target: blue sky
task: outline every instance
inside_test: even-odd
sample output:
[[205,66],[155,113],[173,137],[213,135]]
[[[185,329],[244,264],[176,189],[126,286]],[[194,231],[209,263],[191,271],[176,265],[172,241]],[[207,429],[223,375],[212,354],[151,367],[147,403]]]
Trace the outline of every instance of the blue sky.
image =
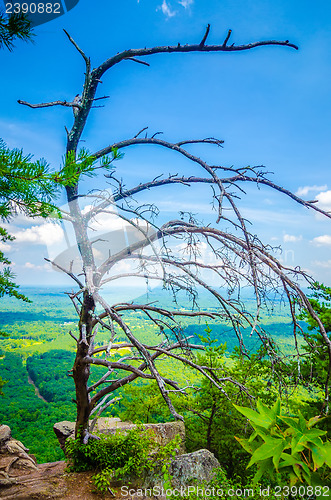
[[[33,110],[17,104],[17,99],[35,102],[71,99],[82,90],[84,63],[61,30],[65,28],[91,58],[93,67],[115,53],[127,48],[200,42],[207,24],[212,24],[208,43],[221,43],[231,27],[233,43],[239,44],[268,39],[289,40],[299,46],[299,51],[282,47],[263,47],[240,53],[184,54],[166,54],[149,57],[150,68],[126,60],[104,76],[98,95],[111,95],[105,107],[93,110],[81,144],[92,152],[113,142],[134,136],[142,128],[148,125],[151,132],[163,131],[163,138],[170,141],[215,136],[225,141],[223,150],[205,146],[191,149],[206,159],[225,166],[266,165],[275,182],[309,199],[319,198],[321,207],[331,210],[330,140],[331,134],[331,102],[330,91],[331,69],[331,5],[326,1],[268,0],[124,0],[120,2],[111,0],[81,0],[74,9],[60,18],[36,28],[35,44],[18,43],[14,53],[2,51],[0,135],[10,147],[23,147],[24,151],[46,159],[55,169],[60,166],[65,144],[65,125],[70,128],[73,112],[65,107]],[[251,186],[238,205],[253,223],[253,230],[264,242],[283,247],[282,259],[289,265],[300,265],[326,284],[331,284],[331,223],[267,188],[259,190]],[[57,243],[57,233],[53,226],[20,218],[12,221],[10,229],[17,239],[5,249],[13,262],[18,282],[24,284],[59,283],[59,274],[46,270],[43,259],[50,245]],[[125,158],[118,163],[118,170],[131,186],[160,173],[187,172],[187,164],[171,152],[163,152],[153,147],[136,147],[127,151]],[[184,190],[180,197],[170,189],[164,189],[158,198],[164,219],[173,218],[178,210],[188,209],[208,217],[209,201],[205,190]]]

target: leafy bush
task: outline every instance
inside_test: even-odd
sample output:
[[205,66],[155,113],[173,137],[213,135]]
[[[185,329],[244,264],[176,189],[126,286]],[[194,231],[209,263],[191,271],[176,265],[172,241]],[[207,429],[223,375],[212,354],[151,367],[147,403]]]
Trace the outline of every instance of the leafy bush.
[[[185,500],[199,500],[203,499],[214,500],[242,500],[246,498],[250,498],[254,500],[260,500],[264,498],[267,500],[293,500],[297,497],[301,500],[312,499],[312,495],[299,494],[294,492],[290,493],[290,488],[284,488],[285,495],[282,488],[277,489],[271,488],[269,484],[263,482],[254,484],[249,480],[246,485],[242,484],[241,478],[235,477],[229,479],[222,468],[215,468],[213,478],[209,481],[196,482],[185,490]],[[179,500],[175,493],[166,497],[170,500]]]
[[113,435],[107,435],[101,434],[98,439],[90,439],[87,445],[82,444],[79,439],[67,441],[66,446],[67,455],[69,462],[69,471],[78,471],[96,470],[97,474],[93,477],[96,488],[102,491],[107,491],[112,480],[116,480],[125,479],[129,481],[136,478],[142,477],[149,472],[160,470],[166,478],[171,458],[180,444],[180,437],[179,435],[171,441],[165,446],[161,446],[156,444],[153,438],[154,434],[152,430],[137,427],[126,433],[117,433]]
[[331,466],[331,441],[322,441],[322,436],[326,436],[326,431],[311,428],[321,420],[318,416],[306,421],[299,410],[298,417],[293,417],[281,415],[281,404],[279,398],[271,409],[258,400],[257,404],[257,411],[244,407],[234,405],[238,411],[248,418],[255,432],[247,439],[236,438],[246,451],[253,455],[247,467],[257,464],[258,469],[253,482],[257,483],[264,475],[276,480],[278,484],[285,484],[288,477],[291,487],[299,481],[309,485],[320,484],[321,476],[315,472],[324,465]]

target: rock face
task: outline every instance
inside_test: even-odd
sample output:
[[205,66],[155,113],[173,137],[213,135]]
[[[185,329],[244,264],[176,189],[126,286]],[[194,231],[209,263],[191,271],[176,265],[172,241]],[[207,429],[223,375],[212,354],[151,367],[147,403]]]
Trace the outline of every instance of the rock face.
[[214,473],[214,469],[220,467],[220,464],[213,454],[208,449],[202,449],[191,453],[178,456],[173,459],[170,465],[170,475],[173,477],[172,482],[173,487],[180,488],[181,486],[185,487],[195,482],[210,481],[213,477]]
[[[184,423],[180,421],[170,422],[155,424],[143,424],[144,429],[149,429],[153,431],[155,443],[161,446],[165,446],[167,444],[179,434],[181,438],[181,444],[179,450],[179,454],[185,453],[186,450],[185,445],[185,428]],[[127,432],[137,427],[136,425],[131,423],[125,422],[121,422],[121,426],[111,427],[103,427],[99,428],[99,432],[106,434],[114,434],[119,431],[120,432]]]
[[[0,426],[0,498],[4,500],[50,500],[54,499],[71,500],[92,500],[98,498],[93,491],[92,477],[94,472],[74,473],[65,472],[66,462],[49,463],[37,465],[33,456],[28,454],[28,449],[19,441],[12,438],[10,428],[5,425]],[[170,467],[173,488],[185,487],[195,482],[209,481],[213,475],[213,469],[220,466],[214,455],[207,450],[200,450],[192,453],[179,455],[172,460]],[[165,445],[179,433],[185,443],[185,429],[182,422],[171,422],[163,424],[146,424],[146,427],[153,430],[156,442],[161,445]],[[114,433],[118,428],[123,433],[135,427],[133,424],[119,421],[119,419],[105,419],[99,420],[99,430],[108,433]],[[121,490],[121,485],[114,483],[111,487],[111,491],[106,493],[102,498],[111,500],[150,500],[148,496],[142,496],[137,489],[136,494],[124,496]],[[72,437],[74,432],[74,424],[70,422],[61,422],[55,426],[58,434],[62,437],[64,447],[65,437]],[[163,480],[163,474],[156,474],[148,478],[148,487],[162,486]],[[162,497],[158,497],[158,500],[167,500]]]
[[[12,438],[10,428],[6,425],[0,425],[0,498],[3,500],[50,500],[54,499],[67,500],[95,500],[96,496],[92,492],[91,477],[93,473],[91,472],[80,474],[67,474],[65,471],[66,465],[65,461],[37,465],[34,457],[28,454],[28,449],[19,441]],[[111,499],[112,495],[106,495],[104,499]]]
[[58,423],[54,424],[53,429],[59,442],[61,448],[64,453],[65,453],[65,443],[68,438],[72,438],[74,437],[75,429],[75,423],[73,422],[67,421],[63,421]]
[[[183,422],[178,421],[156,424],[144,424],[143,427],[153,431],[155,438],[155,442],[159,445],[163,446],[167,444],[179,434],[182,442],[179,452],[180,454],[185,453],[185,427]],[[99,418],[94,430],[106,434],[114,434],[117,432],[128,432],[137,426],[129,422],[123,422],[118,418]],[[63,421],[55,424],[53,428],[58,439],[62,450],[65,451],[65,440],[74,436],[75,425],[74,422]]]
[[1,425],[0,428],[0,450],[2,446],[2,445],[11,438],[11,431],[9,426],[5,425]]
[[9,474],[13,471],[15,476],[15,471],[20,470],[25,470],[29,471],[33,470],[37,470],[35,458],[31,455],[28,454],[29,449],[24,446],[21,442],[12,438],[10,428],[6,425],[0,425],[0,487],[4,487],[9,486],[17,482],[13,474]]

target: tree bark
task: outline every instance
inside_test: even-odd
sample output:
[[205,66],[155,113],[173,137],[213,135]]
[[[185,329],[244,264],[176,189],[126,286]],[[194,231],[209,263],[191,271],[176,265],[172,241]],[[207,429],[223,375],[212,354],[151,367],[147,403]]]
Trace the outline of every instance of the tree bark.
[[87,442],[89,433],[90,398],[88,391],[88,381],[90,374],[90,364],[86,362],[86,357],[88,356],[89,346],[89,341],[92,335],[93,321],[93,313],[95,309],[95,303],[93,298],[86,290],[84,294],[79,324],[80,338],[77,347],[76,356],[73,369],[73,376],[75,383],[76,393],[77,415],[75,433],[75,438],[79,437],[83,442]]

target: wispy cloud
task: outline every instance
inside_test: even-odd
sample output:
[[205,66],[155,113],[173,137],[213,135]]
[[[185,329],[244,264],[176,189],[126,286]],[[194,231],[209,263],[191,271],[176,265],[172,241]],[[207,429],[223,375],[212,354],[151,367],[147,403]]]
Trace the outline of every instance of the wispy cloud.
[[308,194],[308,193],[313,192],[324,191],[327,189],[327,185],[317,186],[318,185],[313,185],[311,186],[307,186],[299,187],[295,194],[300,197],[309,195]]
[[312,264],[313,265],[317,267],[319,267],[327,269],[331,268],[331,261],[330,259],[326,261],[313,261]]
[[290,243],[298,242],[302,240],[302,235],[298,236],[288,234],[284,234],[283,237],[283,241],[286,242],[292,242]]
[[[156,10],[161,10],[163,13],[168,19],[175,16],[178,12],[174,10],[172,6],[168,0],[163,0],[162,5]],[[195,0],[177,0],[177,4],[181,5],[184,9],[188,9],[193,5],[194,1]],[[138,4],[139,2],[141,0],[138,0]]]
[[317,246],[331,246],[331,236],[329,235],[323,235],[316,237],[311,240],[311,243]]
[[52,269],[50,264],[46,263],[43,265],[37,265],[28,261],[24,264],[24,268],[29,269],[37,270],[42,271],[52,272]]
[[178,3],[184,7],[185,9],[190,7],[192,4],[193,6],[194,0],[178,0]]
[[166,0],[163,0],[161,7],[160,7],[164,15],[168,18],[170,18],[176,15],[177,12],[171,9],[170,5],[168,4]]

